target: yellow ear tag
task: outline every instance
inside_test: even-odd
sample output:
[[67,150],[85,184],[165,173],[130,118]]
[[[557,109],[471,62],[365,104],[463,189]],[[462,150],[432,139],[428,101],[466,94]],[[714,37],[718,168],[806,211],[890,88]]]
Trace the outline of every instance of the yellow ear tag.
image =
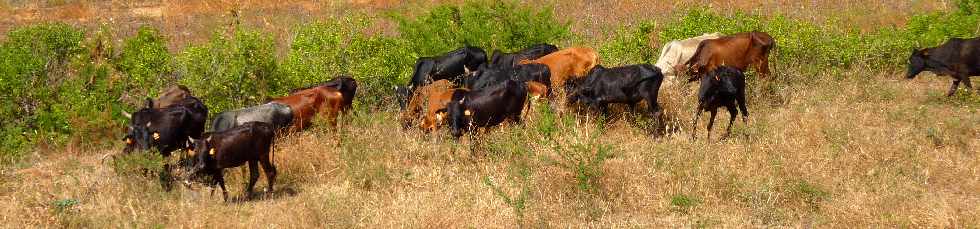
[[473,113],[469,110],[465,110],[464,113],[464,115],[469,116],[473,115],[471,114]]
[[188,152],[189,156],[193,156],[192,157],[196,155],[194,154],[196,154],[194,150],[189,150]]
[[215,150],[212,148],[211,150],[210,148],[209,155],[211,155],[213,156],[215,154]]
[[160,137],[159,133],[153,133],[153,136],[152,136],[154,140],[159,140],[160,138]]
[[437,113],[436,115],[436,119],[440,121],[443,119],[442,113]]
[[132,140],[130,138],[126,138],[125,140],[126,144],[132,144]]

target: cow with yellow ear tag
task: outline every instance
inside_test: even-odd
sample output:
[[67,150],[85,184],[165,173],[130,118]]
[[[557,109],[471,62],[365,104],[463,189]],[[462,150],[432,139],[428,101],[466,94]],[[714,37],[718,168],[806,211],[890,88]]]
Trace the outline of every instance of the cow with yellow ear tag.
[[456,138],[461,137],[463,133],[473,131],[473,128],[490,127],[498,125],[504,121],[508,120],[515,123],[521,122],[521,114],[524,108],[528,92],[526,83],[509,79],[501,83],[480,89],[469,91],[456,91],[453,95],[451,101],[447,107],[448,123],[451,130],[451,134]]
[[227,193],[222,171],[223,169],[249,165],[250,177],[245,190],[245,198],[250,198],[254,186],[259,177],[259,165],[264,172],[268,181],[268,190],[272,190],[277,172],[275,167],[272,163],[272,151],[275,134],[275,128],[270,124],[262,122],[247,122],[242,125],[218,132],[206,133],[203,139],[193,140],[192,158],[180,169],[187,172],[181,175],[186,184],[203,176],[211,178],[209,185],[218,185],[222,190],[223,196],[227,201]]

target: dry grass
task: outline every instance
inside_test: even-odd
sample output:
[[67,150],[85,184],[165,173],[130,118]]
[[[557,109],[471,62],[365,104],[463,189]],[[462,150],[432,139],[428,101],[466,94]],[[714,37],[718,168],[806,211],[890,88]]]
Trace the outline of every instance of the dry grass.
[[[0,227],[47,226],[88,227],[401,227],[512,227],[517,224],[536,227],[661,227],[714,226],[737,227],[778,226],[801,227],[980,227],[980,160],[979,96],[965,92],[953,98],[942,97],[950,78],[927,75],[911,81],[902,80],[899,72],[869,72],[860,68],[811,74],[784,66],[774,66],[775,81],[750,80],[750,123],[736,122],[733,137],[718,141],[728,118],[723,111],[716,122],[715,139],[705,140],[703,116],[697,141],[690,141],[690,119],[694,104],[693,85],[665,88],[660,98],[673,125],[680,129],[655,139],[627,118],[614,118],[602,132],[590,118],[578,117],[575,122],[558,125],[557,144],[566,150],[554,150],[555,143],[544,140],[538,128],[548,119],[538,112],[526,124],[495,129],[478,142],[466,139],[458,143],[445,138],[445,133],[427,136],[413,130],[401,130],[393,111],[363,112],[344,117],[339,130],[315,129],[278,140],[274,155],[280,174],[276,191],[256,200],[221,203],[220,195],[210,196],[205,188],[163,192],[153,178],[118,175],[109,163],[100,161],[102,154],[119,152],[121,144],[101,150],[43,149],[22,165],[0,170]],[[648,4],[640,10],[604,11],[594,9],[641,3],[572,1],[555,6],[561,16],[593,17],[600,21],[580,20],[573,27],[586,37],[600,25],[627,23],[648,11],[665,11],[702,1],[686,1],[677,5]],[[290,8],[291,3],[261,5],[263,1],[248,1],[240,6],[270,15],[287,14],[293,17],[278,17],[269,28],[310,19],[295,12],[323,15],[342,7],[390,9],[404,6],[389,1],[346,4],[319,1],[308,8]],[[796,10],[797,0],[759,7],[768,1],[735,1],[729,9],[776,9],[820,20],[836,7],[854,10],[871,1],[822,1],[823,11]],[[174,26],[191,31],[217,28],[226,5],[210,2],[186,5],[187,28]],[[941,6],[893,4],[887,9],[873,8],[869,17],[852,20],[887,25],[890,15],[908,15],[908,10]],[[597,172],[581,177],[575,167],[580,158],[595,157],[598,146],[610,146],[611,156],[595,166]],[[230,194],[239,195],[244,185],[240,169],[228,171]],[[157,15],[153,9],[127,8],[128,12]],[[159,14],[166,18],[173,13],[170,8]],[[86,4],[119,4],[114,2],[82,2]],[[570,150],[576,145],[592,146],[581,150]],[[167,30],[174,36],[182,36],[180,30]],[[51,7],[71,7],[75,1]],[[262,177],[257,190],[266,187]],[[729,1],[710,1],[724,6]],[[197,38],[178,38],[185,43]]]

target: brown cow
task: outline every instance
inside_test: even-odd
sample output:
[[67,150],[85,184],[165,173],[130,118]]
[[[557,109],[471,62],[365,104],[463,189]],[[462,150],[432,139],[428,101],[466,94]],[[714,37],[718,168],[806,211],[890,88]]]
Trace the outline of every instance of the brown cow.
[[593,49],[584,47],[572,47],[555,52],[534,60],[522,60],[519,64],[525,64],[536,63],[548,66],[550,73],[551,86],[553,90],[560,91],[564,89],[565,82],[571,79],[577,79],[585,77],[591,69],[599,63],[599,59],[598,55]]
[[468,91],[465,89],[450,89],[439,93],[431,95],[428,99],[427,108],[420,127],[427,133],[437,130],[444,123],[447,116],[446,113],[446,109],[448,104],[451,100],[454,93],[458,90]]
[[771,74],[768,68],[768,56],[770,52],[775,46],[775,41],[770,35],[764,32],[753,31],[726,36],[715,39],[706,40],[701,43],[693,56],[684,65],[687,69],[689,77],[689,82],[699,80],[701,75],[713,71],[717,68],[724,65],[733,67],[744,72],[751,66],[763,77],[767,77]]
[[429,102],[430,97],[450,90],[455,87],[449,80],[438,80],[430,84],[425,85],[417,89],[411,97],[410,100],[401,114],[401,118],[404,129],[412,126],[413,122],[418,121],[425,112]]
[[277,98],[273,98],[271,101],[285,104],[291,108],[293,115],[292,130],[297,131],[302,130],[311,125],[313,119],[317,117],[324,118],[331,126],[335,126],[337,117],[343,106],[344,100],[343,94],[336,89],[328,87],[315,87],[295,92],[288,96]]
[[174,85],[164,90],[156,101],[153,101],[153,108],[158,109],[165,108],[170,106],[178,102],[191,97],[191,94],[188,88],[182,85]]

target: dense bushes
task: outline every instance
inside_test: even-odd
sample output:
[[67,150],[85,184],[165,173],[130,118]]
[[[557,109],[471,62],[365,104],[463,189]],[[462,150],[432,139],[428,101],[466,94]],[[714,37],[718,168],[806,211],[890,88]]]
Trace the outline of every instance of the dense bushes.
[[260,31],[251,30],[246,28],[236,27],[231,33],[216,33],[207,43],[189,46],[177,56],[179,81],[183,85],[187,86],[194,95],[202,99],[212,113],[254,105],[263,102],[276,91],[281,91],[285,86],[279,73],[274,42],[270,36]]
[[[166,39],[156,28],[145,26],[140,28],[136,35],[123,41],[122,51],[119,56],[115,61],[115,66],[119,72],[125,75],[126,84],[125,89],[135,95],[140,95],[155,96],[157,92],[156,88],[162,88],[177,81],[173,74],[174,70],[173,57],[167,48],[167,43]],[[130,104],[141,104],[141,98],[130,98]]]
[[396,16],[399,26],[400,37],[406,40],[411,50],[415,52],[413,57],[436,55],[466,45],[478,46],[485,49],[488,53],[495,49],[506,51],[514,51],[538,43],[555,43],[570,35],[568,23],[556,19],[549,8],[537,8],[522,7],[517,1],[468,1],[459,6],[453,5],[443,5],[435,7],[427,14],[411,19],[401,16]]

